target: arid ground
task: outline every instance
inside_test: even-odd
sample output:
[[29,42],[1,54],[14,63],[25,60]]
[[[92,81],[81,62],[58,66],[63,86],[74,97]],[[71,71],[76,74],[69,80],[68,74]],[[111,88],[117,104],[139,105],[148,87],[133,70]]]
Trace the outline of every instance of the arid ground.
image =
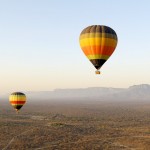
[[71,100],[71,102],[65,101],[46,101],[42,100],[37,102],[28,100],[28,101],[22,109],[19,114],[16,114],[14,109],[9,105],[9,102],[3,102],[0,107],[0,150],[150,150],[150,101],[144,101],[140,100],[136,101],[119,100],[121,101],[95,100]]

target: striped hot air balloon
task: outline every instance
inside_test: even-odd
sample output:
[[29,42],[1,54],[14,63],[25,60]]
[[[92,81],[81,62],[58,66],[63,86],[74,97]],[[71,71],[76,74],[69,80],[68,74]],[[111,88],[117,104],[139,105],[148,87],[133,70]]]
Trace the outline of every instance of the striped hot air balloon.
[[117,36],[114,30],[109,27],[101,25],[91,25],[93,26],[89,26],[82,31],[80,35],[79,42],[80,42],[80,46],[86,56],[91,62],[97,70],[96,73],[96,74],[100,74],[100,71],[98,71],[102,66],[108,59],[111,56],[115,49],[117,45]]
[[9,100],[12,106],[15,108],[16,112],[18,112],[25,103],[26,101],[26,97],[24,93],[19,92],[15,92],[11,94],[9,98]]

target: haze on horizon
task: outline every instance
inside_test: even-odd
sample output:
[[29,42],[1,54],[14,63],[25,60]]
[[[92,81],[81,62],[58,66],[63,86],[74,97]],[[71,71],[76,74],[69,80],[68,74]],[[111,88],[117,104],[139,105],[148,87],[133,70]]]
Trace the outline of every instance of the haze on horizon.
[[[113,87],[126,88],[132,85],[143,84],[150,84],[150,73],[149,69],[150,63],[149,59],[150,53],[149,37],[150,33],[150,20],[148,19],[150,2],[147,0],[137,2],[128,0],[123,2],[118,0],[114,2],[97,0],[93,3],[93,1],[67,1],[69,0],[60,1],[56,0],[52,1],[29,0],[23,1],[16,0],[12,1],[0,1],[0,73],[1,77],[0,82],[1,87],[0,92],[1,94],[16,91],[47,91],[59,88],[75,88],[98,87]],[[116,32],[118,36],[118,44],[116,49],[112,56],[104,65],[101,70],[101,75],[95,75],[95,69],[85,56],[79,46],[79,36],[81,31],[86,27],[94,24],[106,25],[113,28]]]

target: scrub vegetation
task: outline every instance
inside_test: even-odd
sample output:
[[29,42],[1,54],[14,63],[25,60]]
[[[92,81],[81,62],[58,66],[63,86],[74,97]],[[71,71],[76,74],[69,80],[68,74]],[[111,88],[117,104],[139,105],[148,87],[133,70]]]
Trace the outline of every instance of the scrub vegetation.
[[129,101],[125,100],[119,101],[86,100],[86,101],[81,100],[80,102],[75,100],[73,102],[65,101],[60,102],[54,101],[46,101],[42,100],[38,102],[28,102],[17,115],[15,111],[8,103],[1,105],[0,120],[0,150],[54,150],[58,149],[65,150],[123,150],[137,150],[149,150],[150,144],[150,101]]

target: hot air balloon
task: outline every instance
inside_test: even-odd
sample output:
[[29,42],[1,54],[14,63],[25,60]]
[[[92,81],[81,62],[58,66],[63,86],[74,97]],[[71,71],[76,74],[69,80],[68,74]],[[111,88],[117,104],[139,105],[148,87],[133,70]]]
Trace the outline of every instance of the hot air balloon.
[[24,93],[19,92],[15,92],[11,94],[9,98],[9,100],[11,104],[15,109],[17,113],[18,113],[21,108],[25,103],[26,101],[26,97]]
[[89,26],[82,31],[79,38],[80,46],[82,50],[86,56],[94,66],[97,70],[95,73],[98,74],[100,74],[100,71],[98,71],[102,66],[108,59],[111,56],[115,49],[117,45],[117,35],[114,30],[107,26],[99,25],[91,25],[93,26]]

